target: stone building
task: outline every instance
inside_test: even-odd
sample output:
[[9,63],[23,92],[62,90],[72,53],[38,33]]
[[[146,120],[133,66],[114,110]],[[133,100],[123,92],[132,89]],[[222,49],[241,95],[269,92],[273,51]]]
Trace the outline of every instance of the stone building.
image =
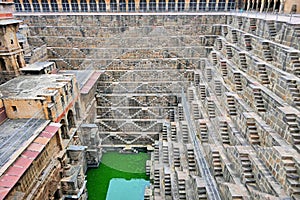
[[167,11],[176,12],[190,11],[195,12],[202,11],[226,11],[243,9],[244,10],[264,12],[296,13],[300,13],[300,2],[296,0],[220,0],[212,0],[208,1],[204,0],[170,0],[166,1],[162,0],[157,1],[155,0],[143,0],[139,1],[129,0],[112,0],[108,1],[100,0],[85,0],[71,1],[63,0],[45,1],[41,0],[25,1],[16,0],[15,3],[17,12],[169,12]]
[[14,2],[9,0],[10,1],[0,1],[0,28],[1,26],[0,38],[0,84],[20,74],[19,69],[25,66],[25,63],[22,50],[19,44],[16,33],[17,33],[20,21],[13,18],[12,12],[14,4]]

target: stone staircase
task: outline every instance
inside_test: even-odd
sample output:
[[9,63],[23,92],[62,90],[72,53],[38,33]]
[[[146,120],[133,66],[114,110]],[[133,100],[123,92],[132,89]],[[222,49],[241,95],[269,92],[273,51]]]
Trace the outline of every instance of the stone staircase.
[[235,106],[235,101],[234,97],[228,94],[226,94],[227,110],[230,116],[235,116],[237,115],[236,104]]
[[203,102],[205,100],[206,96],[206,88],[204,84],[199,84],[200,96],[200,98]]
[[160,179],[161,181],[160,176],[160,170],[157,168],[155,168],[154,171],[154,179],[153,184],[154,188],[158,188],[159,190],[160,186]]
[[218,62],[217,53],[213,51],[212,53],[211,51],[212,61],[213,65],[217,65]]
[[192,106],[194,120],[197,120],[201,118],[199,107],[198,103],[193,103]]
[[245,46],[245,47],[247,51],[251,51],[252,50],[251,39],[250,35],[245,34],[244,36]]
[[265,64],[261,63],[257,64],[257,65],[259,76],[260,77],[258,77],[261,83],[261,84],[265,85],[266,84],[270,84],[270,79],[269,81],[268,75]]
[[230,138],[228,132],[228,125],[226,121],[221,120],[219,123],[219,128],[220,134],[222,141],[223,144],[227,144],[230,145]]
[[187,156],[188,164],[188,168],[190,172],[196,172],[196,164],[194,151],[192,147],[188,148],[187,149]]
[[274,21],[267,21],[268,28],[268,32],[270,37],[273,38],[277,35],[277,33],[274,23]]
[[178,188],[179,196],[179,200],[184,200],[188,199],[186,197],[186,179],[179,177],[178,178]]
[[212,150],[212,164],[214,176],[223,176],[221,163],[220,156],[219,152],[215,150]]
[[240,153],[240,160],[242,173],[241,171],[242,178],[241,176],[242,181],[244,184],[256,187],[256,182],[252,169],[252,164],[248,156],[248,154]]
[[211,118],[215,118],[216,116],[215,109],[215,105],[213,100],[207,98],[206,104],[209,117]]
[[177,131],[176,124],[175,123],[171,123],[171,139],[173,142],[177,142],[178,141],[177,136]]
[[300,60],[298,54],[298,53],[291,52],[289,57],[290,57],[291,70],[293,74],[300,78]]
[[253,120],[255,119],[249,118],[248,117],[246,124],[247,128],[247,132],[249,141],[252,145],[260,145],[260,137],[259,137],[255,121]]
[[215,86],[214,84],[215,88],[215,92],[217,96],[221,96],[222,94],[222,88],[221,81],[217,79],[215,79]]
[[231,30],[232,38],[232,43],[237,43],[238,42],[237,31],[234,29]]
[[222,75],[223,78],[227,76],[228,75],[227,62],[224,60],[220,60],[220,64]]
[[293,102],[295,106],[296,107],[300,109],[300,91],[298,87],[297,88],[297,84],[296,80],[289,80],[287,85],[289,90],[292,97]]
[[182,137],[183,143],[189,143],[189,136],[188,127],[186,121],[182,121],[181,124]]
[[162,135],[162,140],[167,141],[168,141],[167,127],[167,126],[164,125],[162,131],[162,133],[161,137]]
[[171,182],[171,177],[170,173],[165,172],[164,175],[164,183],[165,195],[169,195],[168,196],[172,195]]
[[270,50],[269,43],[264,41],[262,43],[262,55],[264,59],[264,60],[268,62],[273,61],[273,59],[272,54]]
[[203,144],[204,143],[208,142],[208,131],[206,122],[202,120],[203,121],[199,121],[199,125],[200,133],[199,132],[200,136],[200,140]]
[[290,193],[294,199],[299,199],[300,195],[300,175],[297,169],[294,160],[293,162],[293,157],[285,156],[283,157],[282,158],[283,168],[284,168],[286,179],[286,183],[288,184]]
[[253,88],[253,92],[254,102],[256,109],[259,112],[266,112],[266,110],[263,99],[261,92],[261,89],[259,88]]
[[242,91],[243,90],[241,80],[241,74],[238,72],[234,72],[234,78],[235,90],[238,91]]
[[173,147],[173,159],[174,167],[180,168],[179,167],[181,166],[180,161],[180,151],[178,147]]
[[231,59],[233,57],[232,48],[231,46],[227,44],[226,47],[226,54],[228,59]]
[[178,104],[178,120],[180,121],[184,121],[184,114],[183,111],[184,113],[183,108],[181,104]]
[[168,143],[165,143],[164,141],[162,149],[163,159],[163,163],[167,164],[168,166],[169,162],[169,154]]
[[256,24],[256,19],[252,18],[249,18],[250,22],[249,21],[250,25],[249,29],[251,33],[255,33],[257,27]]
[[175,112],[174,108],[171,108],[168,113],[169,117],[168,115],[170,122],[175,122]]
[[247,62],[245,53],[239,53],[239,63],[242,70],[245,71],[247,70]]
[[298,145],[299,147],[300,143],[300,131],[298,123],[296,117],[296,115],[292,114],[287,114],[286,117],[286,122],[288,125],[288,129],[291,136],[292,141],[293,145]]

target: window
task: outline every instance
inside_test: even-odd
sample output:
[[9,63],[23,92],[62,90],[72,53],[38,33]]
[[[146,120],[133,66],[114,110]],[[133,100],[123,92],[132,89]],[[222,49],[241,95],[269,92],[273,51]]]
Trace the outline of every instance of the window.
[[15,44],[14,43],[13,39],[9,40],[11,41],[11,44]]
[[12,110],[15,112],[17,112],[17,107],[16,106],[12,106]]

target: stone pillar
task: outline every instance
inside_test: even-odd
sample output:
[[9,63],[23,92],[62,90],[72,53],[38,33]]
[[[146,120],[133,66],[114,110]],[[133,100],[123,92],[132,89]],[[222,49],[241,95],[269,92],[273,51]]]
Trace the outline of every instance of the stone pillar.
[[135,0],[135,11],[139,11],[140,9],[140,0]]
[[111,11],[110,6],[110,0],[105,0],[106,7],[106,11],[109,12]]
[[58,7],[58,11],[61,12],[63,11],[62,4],[62,0],[56,0],[57,2]]
[[187,11],[189,11],[190,1],[191,0],[185,0],[185,6],[184,10]]
[[196,5],[196,11],[199,11],[199,6],[200,0],[197,0]]
[[121,11],[120,10],[120,4],[119,0],[116,0],[117,6],[117,12]]
[[99,12],[99,0],[94,1],[96,2],[96,11]]
[[168,11],[168,2],[170,1],[166,0],[165,4],[166,2],[166,6],[165,11]]
[[149,11],[149,6],[150,0],[146,0],[146,10]]
[[24,11],[25,9],[24,10],[24,5],[23,0],[20,0],[21,10]]
[[29,0],[30,8],[31,6],[31,11],[34,12],[33,3],[32,5],[32,0]]
[[81,7],[80,0],[77,0],[78,8],[79,12],[81,12]]
[[126,12],[130,11],[129,10],[129,0],[127,0],[125,1],[126,5]]
[[156,11],[159,11],[159,0],[156,0]]
[[175,0],[175,11],[178,11],[178,0]]
[[49,0],[47,0],[49,7],[48,5],[50,12],[52,12],[52,10],[51,1]]
[[90,12],[90,0],[86,0],[88,12]]

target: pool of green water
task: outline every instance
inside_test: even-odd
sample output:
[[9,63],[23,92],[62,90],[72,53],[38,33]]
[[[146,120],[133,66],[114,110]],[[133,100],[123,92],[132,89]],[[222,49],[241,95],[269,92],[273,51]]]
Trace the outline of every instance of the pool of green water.
[[140,179],[149,180],[149,178],[145,172],[146,160],[150,160],[150,155],[146,153],[130,154],[121,154],[117,152],[108,152],[103,154],[102,158],[101,163],[98,168],[94,169],[89,169],[87,172],[87,188],[88,192],[89,200],[105,200],[106,198],[107,192],[109,185],[111,179],[116,178],[122,178],[127,180],[136,179]]

